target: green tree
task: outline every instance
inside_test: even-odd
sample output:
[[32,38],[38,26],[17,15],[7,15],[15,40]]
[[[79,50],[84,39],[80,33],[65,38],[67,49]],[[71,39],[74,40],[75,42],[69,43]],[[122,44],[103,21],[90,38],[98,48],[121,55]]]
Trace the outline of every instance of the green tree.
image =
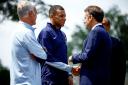
[[72,37],[72,41],[68,42],[68,55],[69,57],[72,53],[74,48],[77,52],[81,51],[83,45],[84,39],[86,39],[88,31],[87,32],[86,28],[78,25],[76,25],[74,34],[70,37]]
[[[18,21],[17,11],[17,7],[16,4],[17,6],[17,1],[20,1],[18,0],[0,0],[0,22],[1,22],[6,19],[9,19],[14,21]],[[33,1],[36,5],[39,13],[40,13],[46,17],[48,16],[47,12],[48,13],[47,11],[49,10],[47,10],[50,5],[46,4],[44,1],[40,0],[27,0],[29,1]]]
[[2,66],[1,61],[0,64],[0,83],[4,85],[10,85],[10,77],[9,70],[6,68]]
[[118,7],[119,6],[115,6],[113,7],[105,14],[108,18],[109,16],[109,18],[111,22],[111,35],[118,38],[119,39],[123,42],[125,53],[126,58],[128,61],[128,14],[121,14],[121,12]]

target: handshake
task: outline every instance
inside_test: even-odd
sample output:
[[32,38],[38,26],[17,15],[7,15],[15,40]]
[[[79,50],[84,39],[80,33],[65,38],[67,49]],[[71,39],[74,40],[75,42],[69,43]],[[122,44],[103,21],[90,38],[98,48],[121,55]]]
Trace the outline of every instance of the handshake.
[[[82,66],[78,65],[74,65],[76,66],[72,66],[72,68],[71,72],[74,76],[78,76],[80,73],[80,67]],[[68,60],[69,64],[72,64],[72,56],[70,56]]]
[[48,62],[46,61],[45,63],[51,66],[61,70],[66,71],[73,74],[74,76],[78,76],[80,72],[80,68],[81,66],[80,65],[76,66],[72,66],[71,63],[72,65],[72,59],[71,61],[72,57],[70,55],[69,60],[69,65],[62,62]]
[[71,71],[74,76],[78,76],[80,72],[80,66],[73,66]]

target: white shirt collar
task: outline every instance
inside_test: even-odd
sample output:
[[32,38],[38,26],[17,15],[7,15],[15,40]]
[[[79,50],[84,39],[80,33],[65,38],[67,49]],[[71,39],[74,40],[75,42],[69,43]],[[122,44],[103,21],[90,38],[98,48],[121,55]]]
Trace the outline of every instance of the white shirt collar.
[[95,27],[99,25],[103,25],[101,23],[97,23],[97,24],[93,26],[91,30],[94,30]]

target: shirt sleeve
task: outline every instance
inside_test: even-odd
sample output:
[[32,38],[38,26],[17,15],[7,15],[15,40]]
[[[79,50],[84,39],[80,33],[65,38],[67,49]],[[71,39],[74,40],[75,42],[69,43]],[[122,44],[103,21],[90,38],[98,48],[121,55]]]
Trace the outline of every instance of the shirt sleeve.
[[41,59],[47,59],[47,56],[45,52],[41,46],[36,39],[35,34],[34,36],[34,32],[28,32],[30,33],[26,33],[24,39],[24,43],[27,48],[28,51],[32,54]]
[[[50,41],[51,39],[52,38],[48,36],[50,36],[50,33],[45,31],[41,31],[41,32],[38,37],[38,39],[37,39],[39,43],[40,43],[42,47],[46,47],[48,51],[47,54],[50,55],[48,56],[53,58],[52,56],[54,55],[54,46],[52,41]],[[69,65],[62,62],[54,62],[57,60],[54,58],[54,59],[55,61],[53,62],[49,60],[52,58],[48,58],[48,59],[45,63],[55,68],[68,72],[70,75],[71,73],[72,67]]]
[[79,54],[74,54],[73,57],[73,62],[74,64],[79,63],[85,62],[91,58],[93,54],[94,56],[96,49],[99,45],[99,39],[98,32],[97,31],[93,31],[89,34],[87,42],[83,44],[85,45],[82,52]]
[[66,71],[70,74],[71,74],[72,66],[66,64],[62,62],[47,62],[46,60],[46,64],[50,65],[51,66],[61,70]]

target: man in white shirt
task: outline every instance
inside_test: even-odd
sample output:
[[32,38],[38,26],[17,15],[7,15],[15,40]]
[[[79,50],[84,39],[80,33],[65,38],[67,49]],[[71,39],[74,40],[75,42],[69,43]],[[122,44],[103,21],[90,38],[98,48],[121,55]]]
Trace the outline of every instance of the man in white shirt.
[[13,37],[12,44],[12,50],[11,48],[12,56],[12,60],[10,72],[11,78],[11,85],[41,85],[41,69],[39,61],[43,62],[43,61],[47,59],[47,56],[45,52],[41,46],[37,41],[34,32],[34,28],[31,26],[33,25],[37,24],[36,23],[37,12],[35,7],[31,2],[25,1],[22,0],[22,1],[18,3],[17,8],[17,13],[19,17],[20,21],[18,24],[16,31]]

